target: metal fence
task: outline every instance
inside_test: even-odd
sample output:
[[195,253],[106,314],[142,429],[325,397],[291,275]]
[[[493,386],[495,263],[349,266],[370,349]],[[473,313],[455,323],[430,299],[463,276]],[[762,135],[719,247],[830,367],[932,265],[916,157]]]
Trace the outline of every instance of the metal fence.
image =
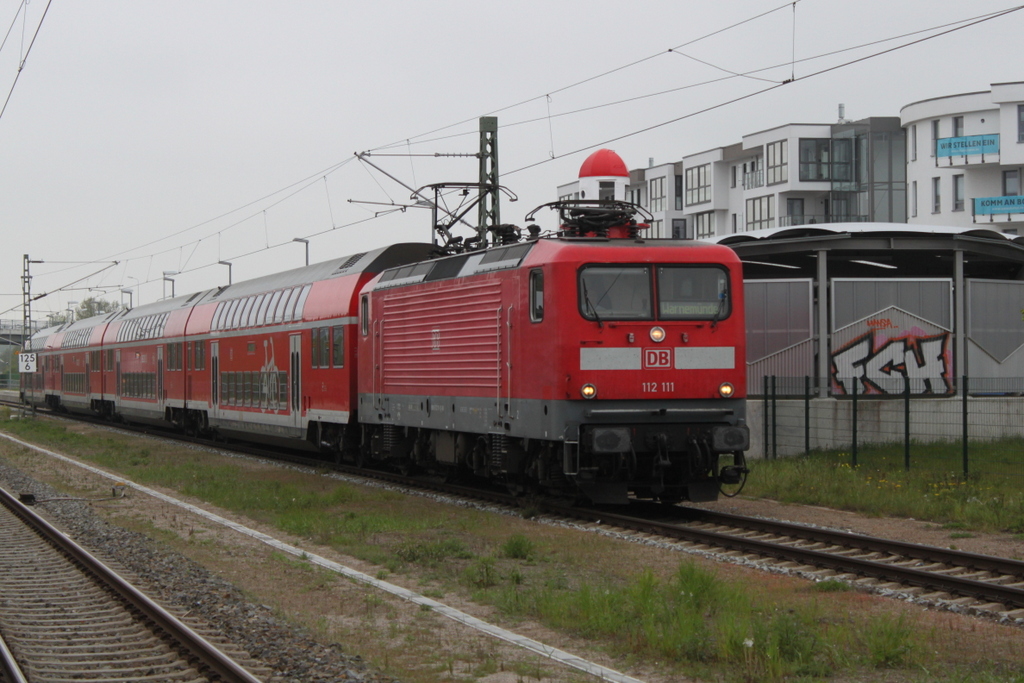
[[873,464],[872,460],[884,459],[889,467],[895,458],[907,470],[924,467],[965,476],[982,473],[1024,475],[1024,378],[960,378],[952,383],[953,392],[942,396],[925,393],[918,380],[895,374],[887,393],[865,393],[858,382],[851,382],[849,395],[831,397],[828,391],[821,392],[811,377],[764,377],[759,396],[752,392],[749,419],[752,431],[752,455],[773,458],[821,451],[837,453],[852,466]]

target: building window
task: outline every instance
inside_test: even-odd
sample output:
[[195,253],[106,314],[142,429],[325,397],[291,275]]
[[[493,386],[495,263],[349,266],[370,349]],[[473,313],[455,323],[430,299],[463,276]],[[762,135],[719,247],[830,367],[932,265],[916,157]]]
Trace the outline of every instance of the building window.
[[909,156],[910,160],[915,161],[917,158],[917,124],[913,124],[911,127],[911,134],[909,138],[910,150]]
[[730,187],[734,189],[737,185],[737,171],[738,167],[734,164],[731,168],[731,176]]
[[935,214],[940,213],[941,209],[940,177],[932,177],[932,213]]
[[953,211],[964,211],[964,174],[953,175]]
[[699,240],[711,238],[715,235],[713,216],[713,212],[704,212],[693,215],[695,238]]
[[650,238],[659,238],[663,236],[663,225],[664,221],[660,219],[650,221],[651,231]]
[[685,182],[686,188],[685,192],[686,204],[689,205],[705,202],[710,200],[710,163],[685,169]]
[[604,201],[608,200],[609,201],[615,200],[615,186],[614,181],[599,181],[599,195],[598,199]]
[[674,178],[675,189],[674,196],[674,207],[677,211],[683,209],[683,175],[675,175]]
[[766,161],[766,183],[770,185],[772,184],[786,182],[788,179],[788,163],[787,140],[781,140],[767,145],[765,157]]
[[805,223],[805,203],[804,198],[787,198],[786,202],[787,206],[788,226],[802,225]]
[[1018,106],[1017,110],[1018,112],[1018,142],[1024,142],[1024,104]]
[[936,154],[937,146],[937,142],[939,138],[939,120],[937,119],[931,122],[931,147],[930,156],[934,157]]
[[1002,180],[1003,196],[1016,196],[1021,194],[1020,179],[1019,169],[1003,171]]
[[952,119],[952,137],[964,137],[964,116],[953,116]]
[[804,182],[825,181],[830,180],[830,139],[799,139],[799,180]]
[[911,191],[910,202],[911,200],[910,212],[912,217],[916,217],[918,214],[918,198],[917,181],[912,181],[911,186]]
[[686,219],[672,219],[672,239],[692,239],[692,235],[687,234],[687,223]]
[[651,206],[650,204],[651,213],[657,213],[665,210],[665,177],[651,179],[649,186],[648,195],[651,199]]
[[732,222],[731,229],[732,233],[734,234],[738,232],[738,216],[736,213],[732,213],[731,218],[731,224]]
[[746,231],[770,228],[774,228],[774,194],[746,200]]

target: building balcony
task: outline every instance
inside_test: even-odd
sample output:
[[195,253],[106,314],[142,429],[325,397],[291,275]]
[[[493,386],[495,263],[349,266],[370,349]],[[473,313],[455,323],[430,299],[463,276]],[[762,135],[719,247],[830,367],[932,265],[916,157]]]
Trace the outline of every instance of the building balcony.
[[[1024,196],[1020,195],[1008,196],[973,198],[972,203],[973,222],[977,223],[978,221],[993,222],[1000,220],[1009,222],[1024,220]],[[997,219],[996,216],[1005,216],[1005,219]]]
[[750,172],[743,174],[743,189],[748,190],[763,187],[764,185],[764,174],[762,170]]
[[981,135],[941,138],[936,141],[934,155],[936,167],[961,167],[986,164],[995,165],[1000,164],[1000,136],[996,134]]
[[779,227],[788,227],[804,225],[855,222],[868,222],[868,217],[864,215],[836,215],[814,214],[802,214],[804,215],[784,216],[778,216],[778,223]]

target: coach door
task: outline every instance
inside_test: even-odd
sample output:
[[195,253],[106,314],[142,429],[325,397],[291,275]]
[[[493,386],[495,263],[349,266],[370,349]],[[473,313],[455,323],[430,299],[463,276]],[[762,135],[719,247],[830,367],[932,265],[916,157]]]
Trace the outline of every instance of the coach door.
[[158,407],[163,408],[164,398],[164,346],[157,346],[157,359],[156,382],[156,397]]
[[218,415],[219,405],[219,342],[212,341],[210,347],[210,404],[209,409],[211,417]]
[[302,426],[301,393],[301,335],[296,334],[289,337],[290,343],[290,365],[289,372],[290,394],[290,410],[292,417],[292,425],[298,427]]

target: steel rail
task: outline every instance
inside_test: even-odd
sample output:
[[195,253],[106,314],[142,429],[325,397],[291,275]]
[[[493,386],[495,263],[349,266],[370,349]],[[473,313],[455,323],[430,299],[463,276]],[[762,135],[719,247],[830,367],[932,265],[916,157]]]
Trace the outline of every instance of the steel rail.
[[[1024,586],[1003,585],[817,550],[796,547],[785,543],[746,538],[732,534],[680,526],[603,509],[582,508],[542,499],[529,501],[537,510],[590,522],[599,521],[626,529],[709,546],[769,557],[885,581],[892,581],[1003,605],[1009,608],[1024,608]],[[635,501],[641,509],[655,509],[662,518],[673,509],[686,511],[680,514],[698,520],[860,550],[896,555],[910,559],[1003,574],[1024,580],[1024,563],[1009,559],[981,555],[794,524],[687,508],[675,508]],[[234,442],[230,448],[253,456],[284,460],[313,467],[326,467],[344,473],[437,492],[468,496],[501,505],[521,506],[523,499],[507,493],[438,482],[429,482],[391,472],[369,470],[298,455],[274,452]],[[225,444],[212,444],[207,440],[161,432],[162,437],[223,448]],[[143,433],[156,435],[155,431],[143,428]]]
[[88,552],[19,501],[9,492],[0,487],[0,502],[34,530],[71,558],[108,588],[142,614],[177,643],[183,645],[188,655],[200,663],[200,670],[204,667],[229,683],[261,683],[258,679],[194,631],[107,567]]
[[854,557],[690,527],[681,527],[671,523],[659,522],[601,510],[588,512],[580,517],[590,519],[599,518],[602,524],[608,523],[619,527],[689,542],[764,556],[832,570],[901,583],[978,599],[988,603],[998,603],[1010,608],[1024,608],[1024,587],[998,584]]
[[788,537],[861,549],[866,551],[885,553],[925,561],[937,561],[963,568],[997,573],[1015,577],[1024,583],[1024,562],[1012,559],[880,538],[848,532],[815,527],[794,523],[753,518],[727,513],[697,509],[687,509],[687,516],[700,521],[730,526],[768,533],[777,533]]
[[11,652],[0,635],[0,679],[7,683],[29,683],[27,678],[24,675]]

